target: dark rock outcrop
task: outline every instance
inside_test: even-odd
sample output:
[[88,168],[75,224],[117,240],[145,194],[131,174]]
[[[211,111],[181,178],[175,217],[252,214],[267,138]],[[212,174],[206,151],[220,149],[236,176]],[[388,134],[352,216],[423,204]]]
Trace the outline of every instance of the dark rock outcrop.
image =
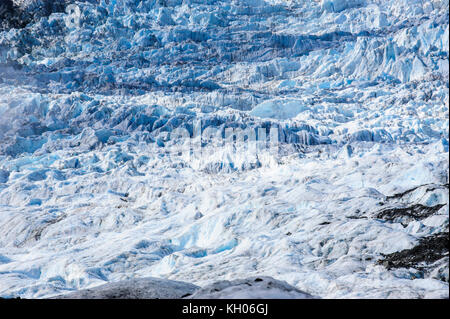
[[[399,252],[383,255],[383,258],[377,262],[383,265],[388,269],[403,268],[414,268],[428,273],[433,271],[435,267],[429,267],[434,263],[444,258],[448,258],[449,252],[449,232],[442,232],[431,236],[425,237],[420,240],[418,245],[410,249],[406,249]],[[448,282],[448,269],[447,271],[447,279],[444,275],[444,280]],[[448,260],[447,262],[447,270],[448,268]],[[436,266],[440,266],[439,262]]]

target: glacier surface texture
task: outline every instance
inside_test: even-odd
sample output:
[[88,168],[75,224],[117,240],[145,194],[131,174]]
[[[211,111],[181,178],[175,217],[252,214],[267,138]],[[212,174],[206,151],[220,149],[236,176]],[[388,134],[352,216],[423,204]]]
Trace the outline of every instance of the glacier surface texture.
[[[403,0],[90,0],[83,1],[5,0],[0,10],[0,297],[45,298],[143,278],[156,278],[187,282],[204,289],[196,294],[204,297],[217,281],[222,290],[211,296],[228,296],[244,278],[273,277],[308,295],[324,298],[448,298],[449,162],[449,1]],[[288,294],[279,288],[258,295]]]

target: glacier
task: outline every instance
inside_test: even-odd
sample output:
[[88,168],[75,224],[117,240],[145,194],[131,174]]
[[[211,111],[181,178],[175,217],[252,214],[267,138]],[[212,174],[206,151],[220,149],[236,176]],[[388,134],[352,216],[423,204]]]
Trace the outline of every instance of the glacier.
[[[0,8],[0,297],[45,298],[140,278],[163,278],[208,287],[218,282],[266,275],[282,281],[307,294],[323,298],[448,298],[449,78],[449,0],[113,0],[12,0]],[[182,145],[195,148],[196,154],[187,153]],[[253,149],[255,138],[264,145]]]

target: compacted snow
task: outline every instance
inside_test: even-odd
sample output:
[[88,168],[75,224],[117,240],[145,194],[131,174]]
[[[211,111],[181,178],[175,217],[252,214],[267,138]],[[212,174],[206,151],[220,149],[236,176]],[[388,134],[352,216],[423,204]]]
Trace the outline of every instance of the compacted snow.
[[203,288],[187,283],[165,279],[155,278],[137,278],[110,283],[105,284],[88,289],[82,289],[74,292],[51,297],[55,299],[177,299],[181,298],[192,299],[298,299],[313,299],[314,297],[291,286],[285,282],[279,281],[269,277],[254,277],[243,280],[223,281],[218,281]]
[[[224,280],[268,276],[284,281],[306,294],[324,298],[449,298],[448,267],[449,1],[395,0],[378,1],[304,0],[138,0],[64,1],[47,8],[45,0],[14,1],[26,26],[19,25],[3,12],[0,34],[0,297],[44,298],[134,278],[154,277],[188,282],[203,287]],[[261,295],[273,297],[277,292],[261,290]]]
[[57,299],[177,299],[190,296],[200,288],[196,286],[188,283],[182,282],[150,277],[151,278],[146,278],[132,279],[109,283],[95,287],[91,289],[83,289],[71,293],[55,296],[52,298]]

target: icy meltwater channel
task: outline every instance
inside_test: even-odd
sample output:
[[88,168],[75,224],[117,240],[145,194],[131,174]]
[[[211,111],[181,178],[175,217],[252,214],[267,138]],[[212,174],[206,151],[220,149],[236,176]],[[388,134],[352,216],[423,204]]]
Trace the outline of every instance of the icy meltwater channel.
[[[449,298],[448,249],[448,110],[449,34],[448,1],[389,1],[353,0],[293,1],[271,0],[61,1],[56,5],[38,9],[44,0],[14,2],[24,23],[19,24],[3,11],[0,35],[0,297],[44,298],[132,278],[158,277],[187,282],[203,287],[218,281],[270,275],[312,295],[327,298]],[[249,155],[240,144],[220,146],[229,128],[272,138],[276,145]],[[185,156],[171,150],[181,128],[199,144],[198,130],[218,133],[204,138],[201,156]]]

